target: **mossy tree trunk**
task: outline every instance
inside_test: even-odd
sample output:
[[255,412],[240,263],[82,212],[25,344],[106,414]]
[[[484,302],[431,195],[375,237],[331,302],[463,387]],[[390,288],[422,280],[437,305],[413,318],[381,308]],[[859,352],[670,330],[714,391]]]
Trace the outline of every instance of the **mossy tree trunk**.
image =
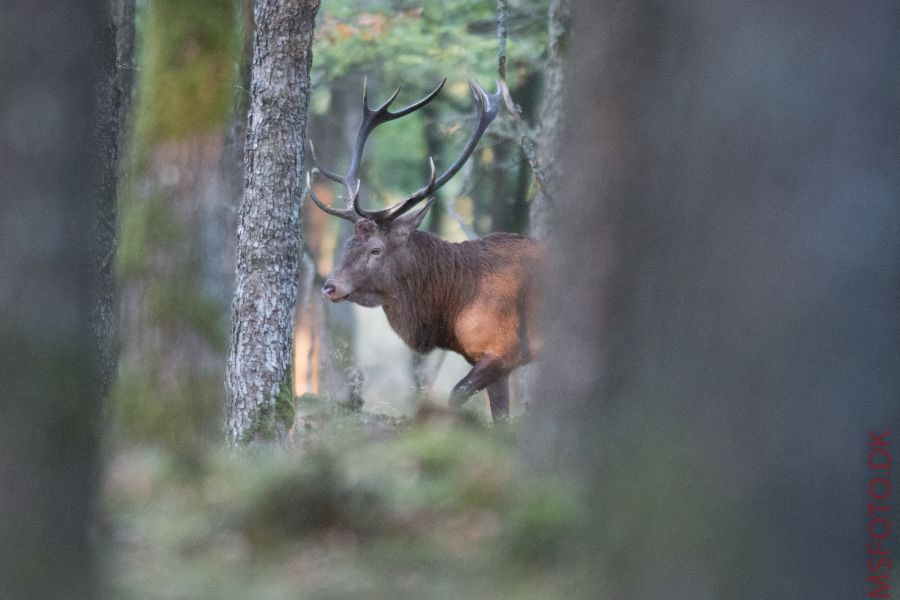
[[123,341],[114,398],[118,424],[133,438],[163,443],[187,459],[196,454],[197,442],[214,437],[221,419],[222,390],[227,348],[227,320],[234,260],[230,256],[236,190],[230,183],[226,147],[237,85],[241,25],[237,2],[156,0],[142,5],[139,23],[139,72],[128,187],[121,204],[121,239],[117,256]]
[[100,158],[96,93],[101,84],[104,57],[113,51],[102,3],[73,0],[16,0],[4,3],[0,27],[0,243],[0,377],[0,598],[89,599],[100,597],[93,544],[94,507],[99,471],[97,448],[101,402],[98,352],[91,340],[95,308],[92,286],[97,263],[95,239]]
[[779,1],[690,3],[579,0],[575,5],[572,81],[565,112],[578,118],[565,137],[559,219],[548,277],[548,327],[539,394],[525,441],[531,457],[552,472],[569,471],[585,484],[588,516],[572,556],[584,561],[586,598],[847,598],[870,591],[865,567],[867,482],[878,474],[865,466],[870,432],[898,431],[900,382],[897,314],[900,254],[900,119],[896,73],[898,4],[883,2],[862,11],[844,4],[785,5]]
[[257,0],[254,10],[255,30],[253,48],[248,135],[245,150],[245,186],[238,217],[236,287],[233,305],[231,345],[226,377],[227,399],[226,432],[231,445],[254,444],[284,437],[292,421],[292,410],[282,410],[276,401],[280,394],[291,394],[289,380],[294,313],[301,260],[300,204],[302,188],[301,167],[309,95],[313,34],[319,0]]

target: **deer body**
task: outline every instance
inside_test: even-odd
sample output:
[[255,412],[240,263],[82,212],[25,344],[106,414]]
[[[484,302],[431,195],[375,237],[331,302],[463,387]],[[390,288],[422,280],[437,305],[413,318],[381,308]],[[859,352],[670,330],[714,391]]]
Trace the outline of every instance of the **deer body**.
[[[360,208],[357,172],[366,138],[376,126],[414,111],[433,99],[443,83],[424,99],[395,113],[387,109],[397,94],[376,110],[369,109],[364,97],[364,115],[347,175],[341,176],[320,168],[325,176],[346,185],[348,208],[336,210],[321,203],[310,186],[310,197],[325,212],[354,222],[354,234],[346,241],[339,263],[323,287],[323,293],[331,302],[350,301],[368,307],[382,306],[392,328],[413,350],[423,353],[439,347],[459,353],[474,367],[454,388],[449,402],[457,409],[475,392],[487,388],[495,423],[509,419],[508,378],[510,371],[538,357],[541,342],[536,329],[537,275],[543,252],[540,244],[518,234],[496,233],[479,240],[451,243],[417,229],[434,200],[433,193],[456,173],[471,153],[488,124],[496,115],[500,94],[489,95],[472,83],[479,118],[461,157],[438,178],[432,161],[428,185],[394,206],[376,212]],[[423,208],[415,212],[411,209],[427,199]]]
[[529,362],[539,352],[539,340],[532,326],[534,283],[531,276],[539,259],[540,249],[536,243],[522,236],[503,233],[494,234],[481,240],[453,243],[446,242],[429,233],[415,231],[407,242],[414,257],[396,271],[397,288],[382,305],[392,328],[410,348],[422,354],[438,347],[459,353],[472,365],[489,353],[502,359],[511,369]]

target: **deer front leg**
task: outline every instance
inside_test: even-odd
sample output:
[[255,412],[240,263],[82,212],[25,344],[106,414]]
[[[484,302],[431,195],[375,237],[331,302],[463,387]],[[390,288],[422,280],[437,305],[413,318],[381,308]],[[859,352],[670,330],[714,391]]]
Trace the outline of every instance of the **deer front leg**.
[[492,383],[488,385],[487,389],[492,417],[494,425],[509,423],[509,373],[502,376]]
[[508,374],[508,370],[503,360],[493,355],[486,355],[477,361],[472,369],[452,390],[449,403],[452,408],[460,409],[471,395],[487,387]]

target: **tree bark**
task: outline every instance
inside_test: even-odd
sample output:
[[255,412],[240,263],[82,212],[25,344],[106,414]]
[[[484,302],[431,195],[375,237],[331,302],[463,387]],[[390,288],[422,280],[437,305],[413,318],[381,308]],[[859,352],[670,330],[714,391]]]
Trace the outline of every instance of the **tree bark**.
[[283,439],[291,424],[278,417],[276,399],[282,390],[291,391],[288,383],[294,313],[301,256],[300,197],[302,189],[301,168],[310,85],[313,32],[319,0],[257,0],[254,13],[256,26],[254,37],[248,136],[245,152],[245,187],[239,214],[237,250],[236,288],[233,307],[231,347],[226,376],[227,398],[227,435],[232,445],[260,443],[273,438]]
[[92,319],[95,305],[92,290],[96,264],[94,239],[99,179],[97,98],[104,58],[112,52],[102,4],[69,0],[51,1],[22,0],[4,3],[0,26],[0,157],[0,359],[2,394],[0,412],[0,598],[89,599],[98,597],[98,571],[91,539],[98,474],[97,448],[101,401],[97,348],[92,342]]
[[114,41],[105,50],[103,76],[98,90],[99,112],[99,125],[97,135],[97,147],[102,159],[100,183],[96,196],[97,227],[93,237],[95,244],[95,286],[96,300],[93,324],[100,351],[102,388],[105,397],[110,385],[116,360],[116,320],[113,260],[117,242],[117,202],[123,170],[126,123],[130,108],[134,69],[132,65],[134,48],[135,20],[135,0],[108,0],[107,38]]
[[545,188],[538,186],[536,194],[531,203],[529,213],[530,236],[535,239],[543,240],[549,238],[552,222],[552,205],[558,189],[560,174],[559,156],[563,137],[563,100],[565,93],[566,58],[571,28],[571,0],[551,0],[549,6],[548,21],[549,54],[545,69],[545,95],[539,118],[539,146],[537,158],[545,177]]
[[900,431],[898,317],[900,246],[900,118],[896,69],[898,5],[882,1],[860,11],[852,5],[724,1],[709,3],[580,1],[576,3],[571,90],[565,110],[579,119],[567,132],[562,164],[566,175],[558,202],[567,217],[558,220],[547,287],[548,331],[539,393],[525,444],[534,462],[571,473],[585,486],[588,518],[577,535],[591,598],[845,598],[867,594],[867,482],[874,476],[866,464],[868,432]]

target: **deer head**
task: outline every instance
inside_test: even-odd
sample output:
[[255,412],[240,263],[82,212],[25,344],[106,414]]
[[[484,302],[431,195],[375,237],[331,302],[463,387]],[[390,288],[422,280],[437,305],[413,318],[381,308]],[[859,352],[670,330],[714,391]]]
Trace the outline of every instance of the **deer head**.
[[[389,297],[398,284],[397,278],[403,271],[400,265],[408,265],[416,259],[407,244],[410,234],[419,226],[434,200],[433,194],[455,175],[470,157],[487,127],[497,115],[501,93],[487,94],[476,81],[469,82],[473,94],[477,115],[474,127],[460,155],[441,175],[437,176],[434,161],[429,157],[430,175],[426,185],[398,203],[384,209],[369,211],[360,206],[360,182],[358,174],[364,147],[369,135],[377,126],[409,114],[423,107],[434,99],[443,87],[446,78],[435,89],[422,99],[398,111],[390,111],[389,107],[399,94],[400,88],[383,104],[374,110],[368,105],[366,84],[363,93],[363,116],[352,152],[349,166],[345,175],[340,175],[318,165],[314,147],[310,144],[316,170],[344,187],[347,207],[342,209],[330,207],[321,202],[312,188],[310,171],[306,176],[310,196],[315,204],[326,213],[354,222],[354,234],[345,244],[338,265],[323,287],[323,294],[333,302],[348,300],[364,306],[379,306]],[[417,212],[410,211],[425,200],[425,204]]]

